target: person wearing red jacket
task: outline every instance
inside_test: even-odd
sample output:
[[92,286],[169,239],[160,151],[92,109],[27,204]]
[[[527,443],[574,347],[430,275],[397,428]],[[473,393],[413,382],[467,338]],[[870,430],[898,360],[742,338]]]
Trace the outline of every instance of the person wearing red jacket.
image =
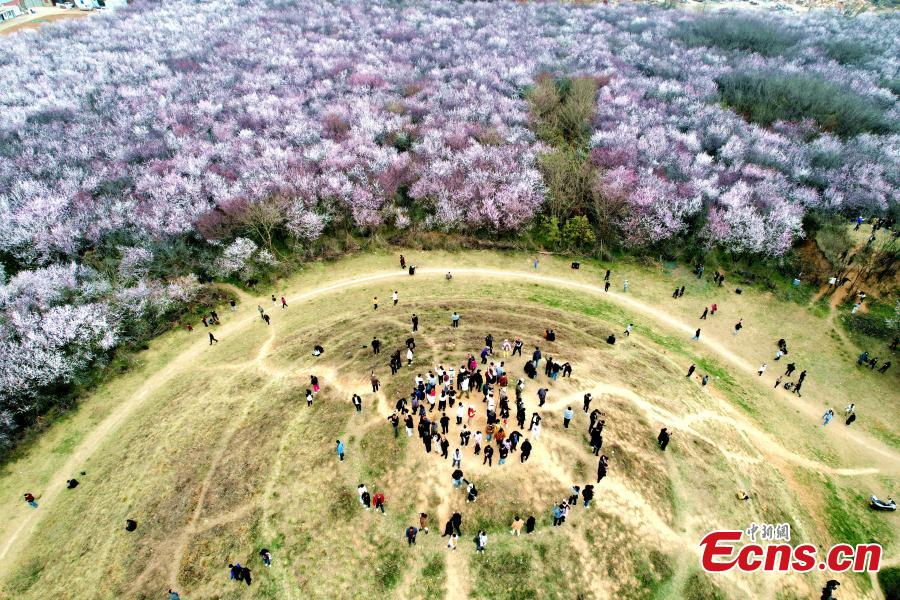
[[383,493],[377,492],[373,497],[373,503],[375,508],[381,511],[382,515],[385,513],[384,508],[385,497]]

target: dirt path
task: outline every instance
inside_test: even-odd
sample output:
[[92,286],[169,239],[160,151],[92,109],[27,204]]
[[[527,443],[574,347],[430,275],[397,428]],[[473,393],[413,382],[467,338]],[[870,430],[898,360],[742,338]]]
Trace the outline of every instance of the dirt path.
[[[69,474],[78,470],[83,464],[110,436],[157,389],[172,379],[195,366],[197,358],[208,349],[206,338],[199,338],[181,355],[151,376],[129,397],[122,402],[94,429],[87,434],[65,463],[50,479],[40,496],[41,506],[38,510],[22,509],[19,526],[0,541],[0,579],[4,578],[14,561],[6,560],[7,556],[14,555],[16,549],[30,538],[41,518],[53,504],[62,489]],[[524,271],[475,268],[456,268],[446,266],[416,270],[419,275],[436,274],[442,276],[450,270],[456,275],[465,274],[498,278],[513,278],[519,281],[533,281],[586,291],[612,302],[629,307],[670,328],[689,336],[695,331],[692,325],[676,320],[663,311],[622,293],[604,293],[603,287]],[[290,297],[290,303],[299,302],[342,289],[378,281],[408,277],[405,272],[393,270],[342,280]],[[828,432],[890,459],[892,465],[900,464],[900,454],[865,436],[838,428]],[[246,294],[241,293],[243,316],[230,320],[216,331],[226,345],[229,337],[258,319],[255,309]],[[737,355],[711,336],[704,336],[700,344],[747,374],[755,375],[756,367]],[[819,410],[809,402],[795,403],[790,406],[798,406],[813,419],[817,419]],[[264,368],[265,348],[261,348],[255,362]],[[787,392],[778,392],[783,401],[787,396]],[[177,573],[177,565],[170,572]]]

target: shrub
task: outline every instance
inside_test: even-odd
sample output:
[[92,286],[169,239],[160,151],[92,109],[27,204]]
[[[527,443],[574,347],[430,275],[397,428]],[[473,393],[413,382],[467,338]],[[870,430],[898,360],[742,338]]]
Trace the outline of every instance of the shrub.
[[717,47],[727,50],[740,50],[756,52],[764,56],[774,56],[783,54],[800,40],[800,35],[780,27],[773,23],[750,17],[728,13],[724,13],[681,23],[675,30],[675,37],[690,47],[704,46]]
[[824,48],[827,55],[834,60],[842,64],[854,65],[859,64],[867,60],[874,52],[872,48],[866,44],[850,39],[836,39],[828,41],[824,44]]
[[564,225],[561,232],[562,243],[569,249],[583,249],[591,245],[595,242],[595,234],[586,216],[579,215],[571,218]]
[[878,580],[883,592],[885,596],[885,600],[900,600],[900,567],[892,567],[879,570]]
[[868,306],[868,311],[864,313],[846,314],[842,319],[845,326],[850,332],[884,340],[892,340],[900,335],[900,310],[897,306],[873,300],[867,300]]
[[812,119],[823,129],[845,138],[867,132],[879,134],[889,134],[898,128],[874,101],[837,84],[807,75],[777,73],[765,71],[744,71],[728,73],[716,79],[723,102],[734,109],[748,120],[768,127],[777,121],[799,122],[805,119]]

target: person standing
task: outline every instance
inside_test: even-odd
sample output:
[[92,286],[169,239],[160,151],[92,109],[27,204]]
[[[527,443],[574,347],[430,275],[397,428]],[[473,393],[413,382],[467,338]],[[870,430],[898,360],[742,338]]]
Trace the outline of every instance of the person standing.
[[461,468],[461,462],[462,454],[460,448],[456,448],[452,456],[452,467]]
[[598,485],[604,477],[605,478],[608,473],[608,457],[605,455],[601,455],[598,464],[597,481]]
[[412,317],[411,318],[412,325],[412,329],[413,333],[418,331],[419,318],[416,313],[413,313]]
[[406,260],[404,256],[404,255],[401,254],[399,260],[401,269],[405,269],[406,267]]
[[626,280],[624,280],[623,289],[623,291],[627,293],[629,289],[629,282],[626,278]]
[[394,290],[393,294],[392,295],[393,305],[395,306],[398,304],[399,296],[398,290]]
[[539,259],[536,257],[534,257],[533,260],[533,267],[536,271],[538,269],[539,265]]
[[524,344],[520,337],[516,337],[513,346],[512,356],[518,355],[521,356],[522,354],[522,349]]
[[282,309],[286,309],[288,306],[288,305],[284,296],[283,297],[282,295],[281,300]]
[[742,319],[741,319],[734,325],[733,336],[734,336],[738,335],[743,327],[742,323]]
[[565,429],[568,429],[570,423],[573,416],[573,412],[571,407],[567,407],[564,413],[563,424]]
[[407,347],[406,357],[407,359],[407,366],[411,366],[413,361],[414,357],[413,351],[411,347]]
[[511,525],[511,535],[515,537],[519,537],[522,529],[525,523],[525,521],[521,519],[519,515],[516,515]]
[[374,371],[372,371],[370,376],[370,380],[372,387],[373,393],[377,393],[380,388],[380,381],[376,375]]
[[631,332],[633,329],[633,324],[629,323],[624,332],[624,337],[629,337]]
[[336,442],[336,451],[339,458],[339,462],[344,462],[344,445],[342,441],[338,439]]
[[384,516],[385,512],[384,506],[385,502],[385,497],[383,493],[379,491],[372,497],[372,503],[375,509],[379,510]]
[[492,459],[494,452],[493,446],[488,443],[485,447],[483,453],[483,465],[486,464],[490,467],[492,467]]
[[763,363],[758,369],[758,376],[762,376],[766,370],[767,368],[767,363]]
[[428,524],[428,514],[423,512],[419,516],[419,530],[427,534],[429,533]]
[[37,508],[38,504],[36,501],[35,496],[29,492],[24,494],[24,499],[27,504],[32,508]]
[[850,413],[845,422],[845,425],[848,426],[852,424],[856,419],[856,415],[855,411],[854,411]]
[[717,312],[717,304],[715,303],[714,302],[711,306],[710,316],[715,316],[715,315]]
[[790,363],[787,365],[787,369],[785,375],[786,376],[790,377],[789,376],[795,371],[796,367],[795,363]]
[[362,405],[362,401],[359,395],[354,393],[352,396],[352,403],[357,413],[361,412]]
[[406,529],[406,533],[405,533],[407,541],[409,546],[416,545],[416,537],[418,530],[413,526],[411,526]]
[[535,518],[533,515],[526,518],[525,528],[526,534],[531,534],[534,530],[536,522]]
[[605,274],[604,281],[607,282],[610,280],[611,270],[609,269],[607,269]]
[[696,368],[696,365],[692,363],[688,370],[686,377],[689,378],[691,377],[694,372]]
[[583,399],[583,412],[587,414],[589,410],[591,402],[592,402],[592,394],[590,393],[585,393]]
[[481,530],[478,535],[477,540],[477,546],[476,550],[479,554],[483,554],[485,550],[487,542],[487,535],[485,531]]
[[267,314],[263,314],[263,319],[267,326],[270,325],[270,316]]
[[606,280],[604,284],[604,291],[608,293],[610,286],[610,281]]
[[451,321],[453,329],[454,328],[458,328],[459,326],[460,316],[458,312],[454,311],[451,317]]
[[539,388],[538,392],[537,390],[537,395],[539,399],[539,407],[542,407],[545,403],[546,402],[547,390],[546,388]]
[[694,335],[692,338],[693,341],[697,341],[700,339],[701,329],[699,328],[697,329],[696,330]]
[[373,296],[373,310],[377,310],[378,306],[378,299],[376,295],[374,298]]
[[665,450],[670,441],[670,434],[665,427],[661,429],[657,439],[659,447],[662,451],[666,451]]
[[371,344],[372,349],[374,354],[380,354],[381,342],[377,337],[373,337]]

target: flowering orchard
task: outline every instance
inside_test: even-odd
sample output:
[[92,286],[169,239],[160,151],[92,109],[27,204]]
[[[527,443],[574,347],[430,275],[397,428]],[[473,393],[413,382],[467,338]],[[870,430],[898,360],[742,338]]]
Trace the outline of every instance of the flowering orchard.
[[[890,16],[814,14],[789,20],[763,15],[723,28],[708,16],[636,5],[611,7],[536,3],[362,2],[139,2],[117,13],[4,37],[0,45],[0,253],[5,269],[0,327],[0,434],[11,431],[41,404],[35,399],[53,386],[70,382],[119,341],[133,319],[153,318],[196,293],[197,281],[159,264],[172,260],[175,243],[202,250],[206,275],[245,276],[277,261],[278,247],[307,246],[334,225],[367,232],[382,227],[410,227],[504,235],[523,229],[541,211],[548,191],[537,162],[548,148],[533,134],[527,96],[539,74],[597,77],[599,84],[588,139],[598,207],[616,206],[615,226],[623,244],[638,248],[677,238],[738,251],[780,256],[800,236],[806,211],[881,213],[895,208],[899,166],[900,21]],[[752,99],[744,88],[775,80],[790,87],[793,76],[842,103],[793,102],[789,108]]]

